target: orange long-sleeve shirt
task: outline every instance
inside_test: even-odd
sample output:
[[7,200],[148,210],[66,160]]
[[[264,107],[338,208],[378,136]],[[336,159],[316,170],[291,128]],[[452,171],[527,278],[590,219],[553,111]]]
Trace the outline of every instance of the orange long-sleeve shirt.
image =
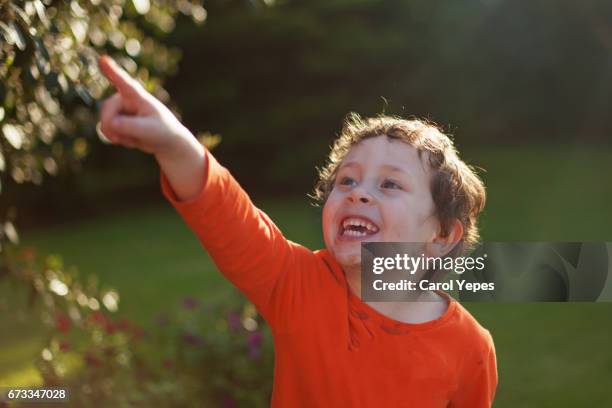
[[266,214],[254,206],[248,196],[229,172],[207,151],[206,181],[201,193],[192,200],[179,203],[163,173],[161,179],[163,193],[198,237],[221,272],[252,301],[272,329],[275,347],[275,367],[271,407],[462,407],[477,408],[491,406],[497,383],[497,372],[494,346],[490,334],[457,302],[449,298],[448,310],[439,319],[421,324],[409,324],[396,321],[381,314],[363,302],[351,292],[341,267],[327,250],[312,251],[286,239]]

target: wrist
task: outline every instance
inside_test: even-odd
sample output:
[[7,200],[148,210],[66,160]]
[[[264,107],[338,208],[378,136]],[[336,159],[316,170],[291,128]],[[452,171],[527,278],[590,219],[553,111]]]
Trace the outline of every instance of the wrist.
[[162,171],[172,188],[177,200],[182,201],[187,201],[196,197],[201,191],[205,183],[206,151],[204,146],[188,131],[176,137],[171,147],[167,147],[159,153],[155,154],[156,159]]
[[165,146],[158,152],[154,154],[157,160],[160,164],[165,163],[177,163],[191,160],[204,155],[204,147],[199,143],[194,135],[186,128],[182,127],[181,131],[171,138],[172,142]]

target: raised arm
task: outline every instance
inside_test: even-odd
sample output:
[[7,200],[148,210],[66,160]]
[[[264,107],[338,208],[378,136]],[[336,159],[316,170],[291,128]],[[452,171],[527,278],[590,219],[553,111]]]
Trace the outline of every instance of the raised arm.
[[104,102],[100,116],[100,126],[102,132],[110,142],[130,148],[135,148],[154,155],[179,200],[188,200],[194,198],[204,185],[205,149],[167,107],[144,89],[140,84],[116,64],[111,58],[104,56],[99,59],[100,69],[118,91]]
[[105,101],[101,114],[101,130],[112,143],[154,154],[161,168],[163,193],[198,237],[222,273],[251,300],[273,328],[282,330],[298,323],[297,313],[304,303],[301,298],[304,292],[302,285],[303,272],[315,262],[315,256],[310,250],[287,240],[266,214],[255,207],[248,196],[233,177],[195,138],[163,104],[148,93],[133,79],[109,58],[103,57],[99,66],[116,88],[118,92]]

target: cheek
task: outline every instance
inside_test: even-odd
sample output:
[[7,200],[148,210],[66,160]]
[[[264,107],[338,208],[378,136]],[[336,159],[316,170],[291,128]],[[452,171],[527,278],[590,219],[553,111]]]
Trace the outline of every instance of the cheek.
[[341,208],[342,200],[337,193],[335,195],[333,190],[323,207],[322,214],[322,227],[324,239],[327,245],[332,241],[335,236],[337,227],[336,223],[338,212]]
[[395,201],[387,201],[384,206],[380,207],[381,218],[386,231],[392,234],[396,234],[404,230],[410,226],[414,211],[413,206],[407,203],[397,200]]
[[415,226],[408,221],[410,220],[396,220],[395,222],[391,222],[391,226],[388,230],[388,234],[386,234],[386,241],[407,241],[411,235],[415,232]]
[[327,238],[328,234],[329,227],[331,222],[330,222],[328,214],[324,211],[322,217],[322,229],[324,237],[325,238]]
[[334,214],[336,213],[336,208],[333,203],[328,200],[323,208],[322,215],[322,226],[324,235],[328,235],[333,225]]
[[412,203],[408,205],[399,205],[388,207],[386,212],[382,214],[385,227],[385,232],[384,236],[386,241],[390,241],[407,242],[411,241],[416,242],[428,242],[435,231],[435,218],[431,216],[428,206]]

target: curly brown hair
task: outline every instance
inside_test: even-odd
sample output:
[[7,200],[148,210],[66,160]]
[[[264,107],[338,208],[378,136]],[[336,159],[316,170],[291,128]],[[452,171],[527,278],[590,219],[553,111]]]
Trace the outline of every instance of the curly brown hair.
[[484,184],[473,168],[461,160],[452,140],[433,123],[420,119],[406,119],[384,115],[368,118],[361,118],[357,113],[352,113],[347,116],[340,134],[333,144],[326,165],[318,170],[318,180],[311,198],[315,199],[315,205],[323,206],[334,186],[338,168],[352,147],[366,139],[384,135],[391,139],[403,141],[417,149],[420,159],[425,152],[433,173],[430,186],[436,210],[435,214],[439,220],[443,236],[448,236],[455,219],[462,223],[464,231],[463,237],[448,256],[458,256],[462,253],[471,249],[479,240],[479,232],[477,224],[477,218],[484,208],[486,197]]

